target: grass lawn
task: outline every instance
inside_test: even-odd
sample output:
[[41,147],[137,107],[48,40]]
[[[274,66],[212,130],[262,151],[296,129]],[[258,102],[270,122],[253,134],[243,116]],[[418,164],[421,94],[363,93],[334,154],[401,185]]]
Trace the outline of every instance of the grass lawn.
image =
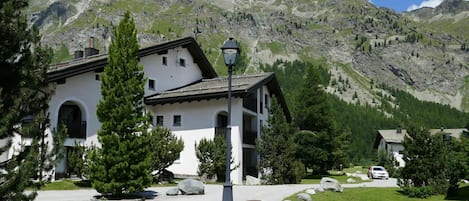
[[64,179],[66,180],[61,180],[48,183],[39,190],[70,190],[87,189],[91,188],[91,184],[89,181],[83,180],[76,180]]
[[[433,196],[427,199],[410,198],[402,194],[400,188],[346,188],[343,193],[329,192],[319,193],[311,196],[313,201],[378,201],[384,201],[382,200],[391,201],[442,201],[446,200],[467,201],[469,200],[469,186],[465,186],[460,188],[457,195],[447,198],[443,195]],[[286,200],[297,201],[296,194],[283,199]]]

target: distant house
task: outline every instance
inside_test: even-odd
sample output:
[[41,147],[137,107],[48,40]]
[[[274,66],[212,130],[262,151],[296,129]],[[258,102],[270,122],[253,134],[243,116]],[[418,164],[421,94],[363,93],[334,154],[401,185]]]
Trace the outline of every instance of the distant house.
[[[374,148],[378,150],[378,151],[383,150],[387,153],[392,155],[396,161],[398,167],[405,167],[405,162],[403,159],[403,152],[404,148],[403,146],[404,136],[406,136],[408,132],[404,129],[398,128],[391,130],[378,130],[374,143]],[[432,135],[437,134],[447,134],[452,137],[459,138],[463,131],[467,131],[467,129],[446,129],[440,128],[442,129],[431,129],[429,130]]]
[[[144,73],[147,80],[145,88],[145,98],[146,110],[151,113],[153,125],[166,127],[171,129],[175,135],[182,137],[184,141],[184,149],[181,153],[179,159],[168,169],[177,175],[190,176],[197,176],[198,162],[195,153],[195,145],[203,138],[211,139],[216,135],[225,135],[227,123],[227,77],[219,77],[193,38],[189,37],[142,48],[138,51],[139,65],[144,65]],[[48,132],[56,128],[59,122],[64,122],[67,126],[69,135],[65,142],[67,152],[71,151],[76,142],[88,146],[99,143],[97,135],[100,125],[96,113],[97,104],[101,98],[100,77],[107,63],[107,55],[99,55],[97,50],[91,46],[83,51],[75,52],[75,60],[51,66],[48,76],[50,85],[54,92],[49,104],[49,110],[51,121],[51,127]],[[255,147],[255,139],[260,137],[262,125],[266,123],[268,116],[268,108],[271,102],[271,98],[275,96],[281,105],[286,116],[290,119],[290,115],[275,75],[271,73],[264,74],[233,76],[233,89],[231,137],[232,143],[232,155],[235,164],[240,166],[231,172],[231,177],[234,184],[241,184],[247,175],[258,176],[257,166],[259,162],[259,157]],[[52,175],[53,179],[67,176],[71,174],[66,157],[56,167]],[[14,141],[18,144],[26,140],[17,136]],[[14,151],[14,147],[3,157],[10,158]]]

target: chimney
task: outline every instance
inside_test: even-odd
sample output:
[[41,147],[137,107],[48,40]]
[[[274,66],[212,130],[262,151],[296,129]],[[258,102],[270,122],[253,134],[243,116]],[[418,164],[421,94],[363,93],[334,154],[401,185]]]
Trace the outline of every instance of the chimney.
[[402,130],[400,126],[398,126],[396,130],[397,135],[398,134],[401,134],[402,132]]
[[89,39],[89,46],[90,48],[94,48],[94,38],[92,35]]
[[89,40],[89,47],[87,48],[85,48],[85,53],[84,51],[85,57],[87,57],[99,54],[99,50],[95,49],[94,46],[94,37],[90,37]]
[[83,58],[84,55],[84,51],[82,50],[76,50],[74,53],[74,59],[79,59]]

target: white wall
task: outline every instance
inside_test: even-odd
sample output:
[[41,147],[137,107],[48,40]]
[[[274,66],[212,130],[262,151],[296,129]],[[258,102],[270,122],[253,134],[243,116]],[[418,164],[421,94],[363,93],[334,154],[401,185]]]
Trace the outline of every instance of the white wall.
[[[145,95],[150,95],[159,92],[184,86],[199,80],[202,79],[202,73],[200,69],[196,63],[194,63],[193,59],[188,50],[185,48],[178,47],[178,48],[168,50],[168,54],[158,55],[159,54],[150,55],[140,58],[140,65],[144,65],[144,72],[147,78],[155,80],[155,90],[148,89],[148,80],[145,87]],[[167,66],[162,65],[162,58],[167,56]],[[185,60],[185,67],[180,66],[179,61],[181,58]]]
[[[160,105],[149,107],[154,116],[159,115],[164,116],[164,127],[170,128],[176,136],[182,137],[184,141],[184,149],[181,153],[180,159],[168,169],[176,174],[189,175],[197,175],[198,165],[198,161],[195,152],[195,143],[198,143],[202,138],[213,139],[215,131],[217,114],[227,110],[227,103],[226,99],[219,99],[215,100],[206,100],[180,103]],[[242,100],[235,98],[232,103],[232,129],[231,133],[232,147],[232,156],[236,165],[242,163],[242,143],[241,139],[242,117]],[[242,168],[237,168],[231,172],[231,178],[234,184],[238,184],[242,183]],[[182,115],[181,126],[173,126],[173,115]]]
[[[66,79],[66,84],[56,84],[55,92],[50,100],[49,109],[52,129],[57,127],[60,106],[69,101],[74,103],[80,108],[82,115],[82,121],[87,121],[86,133],[87,133],[86,145],[94,144],[98,144],[97,136],[97,132],[100,127],[100,124],[97,118],[96,111],[97,105],[101,97],[100,87],[101,81],[95,79],[96,72],[90,72],[72,77]],[[65,146],[74,146],[73,141],[67,140]]]

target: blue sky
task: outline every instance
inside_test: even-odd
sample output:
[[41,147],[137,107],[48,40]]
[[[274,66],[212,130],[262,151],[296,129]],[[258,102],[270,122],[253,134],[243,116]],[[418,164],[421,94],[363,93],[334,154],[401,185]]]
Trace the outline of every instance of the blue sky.
[[434,7],[440,4],[443,0],[370,0],[368,1],[379,7],[387,7],[393,9],[398,12],[414,10],[423,7]]

